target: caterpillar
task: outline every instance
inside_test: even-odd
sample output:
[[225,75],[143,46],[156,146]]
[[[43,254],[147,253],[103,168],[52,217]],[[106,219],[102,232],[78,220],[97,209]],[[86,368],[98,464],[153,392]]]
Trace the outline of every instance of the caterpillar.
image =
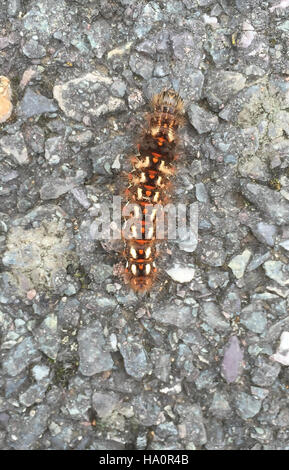
[[124,272],[125,280],[135,292],[144,293],[150,290],[157,276],[156,258],[157,254],[156,220],[157,214],[156,208],[169,203],[170,180],[175,171],[173,162],[176,158],[178,142],[177,130],[183,123],[184,106],[181,97],[172,89],[166,89],[154,96],[151,102],[151,111],[147,116],[147,124],[144,129],[137,145],[138,153],[131,158],[132,169],[128,175],[128,185],[125,191],[126,207],[130,205],[134,206],[133,213],[123,211],[124,222],[124,256],[126,260],[126,264]]

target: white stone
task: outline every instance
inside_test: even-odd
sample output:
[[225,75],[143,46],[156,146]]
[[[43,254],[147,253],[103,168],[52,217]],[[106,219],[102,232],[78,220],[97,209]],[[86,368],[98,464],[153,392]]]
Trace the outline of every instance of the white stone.
[[289,239],[285,240],[283,242],[279,243],[279,245],[288,251],[289,251]]
[[238,279],[242,278],[244,274],[247,265],[249,261],[251,256],[251,252],[247,249],[245,249],[241,255],[238,255],[233,258],[232,259],[228,265],[231,269],[235,277]]
[[268,9],[271,11],[273,11],[278,8],[283,9],[284,9],[289,6],[289,0],[281,0],[281,2],[275,5]]
[[44,378],[48,377],[50,371],[49,367],[44,365],[40,366],[41,365],[35,365],[32,370],[32,373],[36,381],[40,381]]
[[190,267],[179,265],[181,264],[175,264],[172,268],[167,271],[167,273],[171,278],[177,282],[184,283],[189,282],[194,278],[195,270],[195,269]]
[[284,365],[289,365],[289,333],[288,331],[284,331],[281,335],[280,340],[280,344],[277,350],[277,352],[270,357],[271,359]]
[[250,46],[256,35],[256,32],[253,27],[249,22],[245,21],[243,24],[242,30],[243,30],[238,46],[244,48],[246,48]]

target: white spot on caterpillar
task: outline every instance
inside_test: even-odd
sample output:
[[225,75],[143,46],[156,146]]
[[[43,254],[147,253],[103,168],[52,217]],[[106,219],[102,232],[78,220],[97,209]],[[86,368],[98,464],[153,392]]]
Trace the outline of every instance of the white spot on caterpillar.
[[173,141],[175,137],[175,133],[174,133],[173,129],[169,128],[169,129],[167,133],[169,143],[170,142],[172,142]]
[[144,160],[140,160],[135,164],[135,168],[140,169],[145,168],[149,166],[150,166],[150,157],[148,156],[146,156]]
[[152,127],[151,130],[151,135],[154,137],[158,134],[159,130],[159,129],[158,125],[157,127]]
[[130,249],[130,253],[133,258],[136,259],[137,257],[137,253],[135,249],[136,248],[131,247]]
[[145,258],[148,259],[151,255],[151,247],[148,247],[145,251]]
[[168,167],[165,165],[165,161],[163,160],[162,159],[158,168],[158,170],[162,172],[164,175],[171,176],[173,173],[173,169]]
[[135,239],[137,236],[137,230],[135,225],[132,225],[131,228],[132,235]]
[[153,235],[154,231],[154,227],[150,227],[148,231],[147,232],[147,237],[145,238],[150,239],[151,239]]
[[137,268],[135,264],[132,264],[131,267],[131,271],[134,276],[136,276],[137,270]]
[[154,220],[157,212],[157,209],[155,208],[152,210],[152,214],[151,212],[150,218],[151,222]]
[[151,268],[150,264],[146,264],[145,269],[146,275],[149,275],[151,270]]
[[153,198],[153,202],[157,202],[159,197],[159,192],[156,192]]

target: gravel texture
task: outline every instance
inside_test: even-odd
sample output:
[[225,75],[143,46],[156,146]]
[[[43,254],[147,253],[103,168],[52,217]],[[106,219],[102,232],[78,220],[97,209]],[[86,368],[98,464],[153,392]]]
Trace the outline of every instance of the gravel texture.
[[[288,450],[289,322],[289,1],[285,0],[160,0],[156,1],[134,0],[2,0],[0,12],[0,321],[1,332],[0,417],[0,449],[207,449],[212,450],[263,449]],[[148,297],[138,297],[124,286],[120,274],[121,244],[114,240],[93,240],[94,220],[101,202],[109,209],[113,196],[121,194],[123,175],[127,170],[151,95],[168,86],[174,87],[185,100],[187,122],[181,133],[181,149],[174,189],[174,199],[194,206],[191,231],[178,241],[164,242],[158,262],[161,269],[157,283]]]

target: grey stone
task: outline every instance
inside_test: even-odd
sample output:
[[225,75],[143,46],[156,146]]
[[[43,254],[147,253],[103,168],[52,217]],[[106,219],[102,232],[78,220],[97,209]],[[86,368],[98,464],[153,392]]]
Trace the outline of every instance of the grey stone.
[[150,1],[144,5],[140,15],[139,15],[135,24],[134,28],[136,35],[140,38],[144,37],[152,28],[155,23],[161,21],[163,18],[162,12],[159,6],[156,2]]
[[203,309],[202,320],[210,326],[210,327],[219,331],[224,331],[228,329],[230,325],[226,322],[225,317],[222,317],[217,304],[213,302],[204,302],[203,305]]
[[93,408],[96,412],[99,417],[102,418],[106,418],[111,415],[114,410],[119,402],[119,398],[118,395],[112,392],[94,392],[92,396],[92,402]]
[[80,121],[86,116],[93,118],[97,118],[108,113],[120,111],[125,109],[124,101],[120,98],[113,96],[110,88],[113,84],[113,79],[107,75],[94,70],[94,72],[86,74],[78,78],[73,79],[65,83],[54,86],[53,93],[54,97],[65,114],[75,120]]
[[120,352],[124,360],[124,364],[126,372],[131,376],[140,381],[145,375],[149,373],[151,369],[146,351],[143,346],[135,341],[128,341],[122,343],[119,347]]
[[222,393],[223,392],[216,391],[214,394],[212,402],[209,409],[210,413],[211,413],[218,418],[223,419],[229,418],[232,414],[232,410],[229,404],[226,394]]
[[[279,413],[277,417],[274,421],[274,424],[279,427],[283,427],[287,428],[289,424],[289,410],[286,406],[286,408],[283,408]],[[289,23],[288,26],[289,28]]]
[[202,97],[202,93],[204,81],[204,77],[203,73],[199,70],[195,71],[195,67],[188,65],[187,61],[181,62],[177,61],[176,65],[173,65],[172,70],[174,75],[178,81],[179,92],[182,97],[185,101],[185,103],[196,102]]
[[180,61],[189,65],[195,69],[198,69],[201,61],[202,55],[202,44],[205,36],[204,25],[200,21],[196,20],[192,20],[193,24],[191,30],[192,31],[186,31],[175,34],[171,34],[171,39],[174,56]]
[[164,77],[168,75],[169,75],[170,72],[169,67],[166,63],[157,63],[155,67],[154,66],[153,76],[156,77]]
[[47,139],[45,143],[45,159],[52,165],[57,165],[61,160],[68,156],[68,150],[66,146],[65,142],[62,136],[57,136],[59,137],[52,137]]
[[117,157],[121,158],[122,156],[126,155],[129,149],[130,142],[126,136],[116,136],[97,145],[90,148],[89,154],[92,161],[94,173],[104,176],[112,174],[112,169],[114,161]]
[[266,261],[263,265],[266,275],[271,279],[275,281],[281,286],[285,286],[289,285],[289,270],[288,265],[285,264],[280,261],[274,261],[268,260],[270,261]]
[[112,266],[102,263],[97,264],[99,265],[93,266],[90,272],[90,273],[93,277],[95,281],[99,283],[102,282],[107,279],[113,275],[113,270]]
[[98,59],[100,59],[109,47],[111,36],[111,31],[109,23],[103,19],[99,19],[91,24],[89,30],[85,32],[85,33],[93,51]]
[[53,360],[56,360],[60,344],[60,339],[58,331],[58,321],[57,317],[54,313],[50,313],[36,330],[34,336],[38,344],[38,348],[45,354]]
[[0,50],[2,50],[9,46],[10,43],[9,38],[8,36],[4,37],[0,37]]
[[67,415],[75,420],[82,420],[87,418],[89,408],[91,407],[91,388],[89,382],[86,378],[81,377],[78,375],[76,375],[70,379],[67,393],[63,401],[62,406],[62,411]]
[[60,301],[57,307],[57,316],[59,325],[63,328],[74,328],[78,325],[80,314],[81,307],[79,301],[75,298],[71,298],[69,299],[65,298]]
[[93,139],[93,134],[91,130],[81,132],[77,133],[76,134],[74,130],[71,135],[68,137],[68,141],[71,142],[79,144],[85,146]]
[[289,20],[285,20],[287,21],[283,22],[279,25],[277,27],[278,30],[283,30],[281,31],[288,32],[289,30]]
[[162,420],[162,413],[158,403],[157,397],[151,392],[143,392],[145,393],[138,394],[132,399],[132,403],[134,411],[135,417],[138,423],[146,427],[153,426],[159,424]]
[[214,272],[210,272],[208,278],[208,284],[210,288],[215,289],[219,287],[220,287],[224,288],[229,282],[229,275],[227,272],[217,271],[212,271]]
[[287,109],[289,105],[289,85],[287,81],[282,78],[276,77],[275,77],[270,80],[270,90],[273,95],[277,94],[277,96],[280,101],[280,108],[283,109]]
[[[157,321],[161,323],[174,325],[181,328],[186,326],[186,327],[192,324],[194,320],[192,313],[192,307],[185,305],[181,306],[170,304],[163,306],[156,305],[153,309],[152,314],[152,318]],[[198,306],[197,302],[193,309],[198,311]]]
[[92,443],[89,447],[90,450],[101,451],[111,451],[109,450],[116,451],[125,451],[125,445],[122,443],[115,440],[108,440],[110,439],[105,440],[97,439],[98,440],[93,440],[93,445]]
[[209,199],[207,191],[205,186],[204,183],[200,182],[201,183],[197,183],[195,189],[196,187],[196,198],[197,198],[199,202],[206,203],[210,200]]
[[74,177],[68,177],[64,179],[58,178],[47,178],[44,183],[40,189],[40,196],[42,200],[56,199],[68,192],[76,186],[78,186],[84,179],[86,175],[80,170],[79,170],[78,174]]
[[2,362],[3,367],[3,371],[9,375],[14,377],[20,373],[33,361],[39,358],[39,352],[37,349],[37,344],[32,337],[26,337],[15,348],[12,348],[4,358]]
[[252,230],[255,235],[258,239],[260,241],[270,246],[274,246],[277,233],[277,228],[275,225],[269,224],[263,222],[259,222],[255,227],[252,227]]
[[183,231],[180,237],[182,239],[178,242],[179,248],[180,250],[191,253],[195,251],[197,247],[198,241],[198,212],[197,210],[193,216],[193,221],[191,217],[190,222],[190,229]]
[[4,412],[2,413],[1,411],[0,416],[0,429],[6,430],[7,427],[9,422],[9,414]]
[[226,104],[227,101],[235,94],[244,88],[246,81],[246,77],[239,72],[229,71],[218,70],[209,72],[206,85],[204,90],[204,94],[213,110],[218,111],[222,105]]
[[20,403],[27,407],[29,407],[36,403],[41,403],[45,397],[45,393],[49,385],[50,381],[46,379],[39,383],[31,385],[24,393],[20,394],[19,399]]
[[[260,156],[255,154],[253,155],[249,154],[252,152],[255,152],[256,150],[248,148],[248,155],[242,156],[238,161],[238,171],[242,177],[248,177],[262,181],[268,181],[269,177],[269,173],[266,162],[262,160]],[[257,138],[252,134],[247,136],[249,143],[254,142],[255,146],[258,147],[258,136]]]
[[248,265],[246,269],[248,273],[256,269],[260,266],[271,257],[271,255],[270,250],[262,255],[258,256],[260,255],[255,256],[252,260]]
[[[176,448],[176,440],[178,436],[178,431],[177,427],[171,421],[159,424],[156,429],[154,442],[152,446],[151,445],[152,450],[172,450]],[[181,448],[178,445],[177,443],[177,448]]]
[[44,152],[44,149],[45,137],[43,129],[37,125],[33,125],[31,126],[27,126],[24,131],[24,137],[28,147],[34,152],[38,154]]
[[156,348],[154,348],[151,352],[150,358],[151,357],[152,364],[154,364],[154,375],[160,380],[164,382],[168,381],[171,368],[170,354],[164,353],[163,353],[162,349]]
[[198,250],[200,254],[200,261],[210,266],[215,267],[222,266],[224,263],[226,258],[226,254],[224,249],[222,240],[218,238],[214,237],[210,235],[205,235],[200,238],[198,246]]
[[[42,291],[51,288],[57,291],[55,281],[60,275],[65,279],[64,273],[68,263],[71,263],[75,257],[71,249],[71,241],[64,226],[64,221],[61,217],[57,217],[53,208],[48,217],[49,210],[47,206],[46,212],[41,206],[36,210],[32,211],[25,217],[14,221],[14,225],[9,232],[7,243],[7,249],[2,259],[3,263],[8,266],[13,275],[14,284],[19,290],[21,294],[26,296],[29,290],[38,288]],[[41,222],[33,228],[22,227],[28,220],[35,221],[37,216],[43,218]]]
[[207,133],[216,130],[218,126],[218,117],[202,108],[194,104],[190,104],[187,111],[188,113],[189,119],[194,128],[196,129],[199,134]]
[[44,113],[49,113],[57,111],[57,106],[53,102],[53,100],[33,91],[30,87],[28,87],[21,102],[18,110],[18,114],[27,118],[37,115],[40,115]]
[[258,398],[262,400],[264,400],[268,395],[270,390],[259,387],[252,386],[250,387],[252,394],[253,395],[254,395]]
[[202,7],[207,7],[213,4],[214,2],[214,0],[197,0],[198,5],[200,5]]
[[241,315],[240,322],[246,326],[246,328],[255,333],[260,334],[264,332],[267,326],[267,319],[266,312],[263,307],[255,303],[249,305],[243,309]]
[[41,58],[45,56],[46,55],[46,51],[44,47],[35,40],[33,39],[28,40],[23,47],[23,52],[28,58],[35,59]]
[[[148,39],[146,41],[146,39],[137,44],[135,48],[137,52],[143,53],[152,57],[154,57],[156,53],[156,41]],[[168,39],[168,33],[166,36],[166,42]]]
[[193,404],[187,405],[177,404],[175,408],[179,416],[179,428],[182,427],[182,432],[187,443],[193,443],[197,448],[207,443],[207,435],[204,423],[204,420],[201,408],[198,404]]
[[82,300],[85,302],[86,308],[95,312],[109,313],[113,311],[117,305],[116,301],[113,297],[104,295],[98,296],[93,295],[93,296],[88,297],[88,301],[86,303],[84,296]]
[[41,0],[30,6],[31,7],[23,17],[23,26],[25,33],[30,32],[28,33],[36,34],[46,40],[55,32],[59,30],[69,32],[71,17],[71,11],[74,9],[67,10],[65,0],[49,0],[45,1]]
[[[12,135],[8,135],[1,138],[0,143],[0,162],[4,155],[5,156],[8,156],[13,158],[16,163],[20,165],[27,164],[29,160],[28,158],[28,154],[23,135],[20,131]],[[3,156],[1,154],[2,151]]]
[[8,428],[8,435],[10,444],[14,449],[19,450],[29,450],[43,433],[47,427],[47,423],[51,412],[48,406],[43,404],[37,407],[32,415],[23,417],[22,416],[14,420],[10,421]]
[[79,354],[80,360],[79,369],[82,374],[86,376],[91,376],[97,373],[112,369],[114,363],[109,352],[106,350],[105,339],[103,335],[102,325],[99,321],[95,321],[93,325],[89,327],[84,327],[80,329],[78,334]]
[[130,58],[129,64],[132,71],[146,80],[148,80],[152,75],[153,70],[154,68],[154,64],[152,60],[144,56],[140,56],[140,55],[136,53],[137,54],[132,54]]
[[281,370],[281,365],[276,362],[269,361],[263,358],[259,358],[257,362],[256,367],[252,373],[252,379],[253,383],[261,387],[266,387],[270,386],[274,383],[278,376]]
[[279,193],[275,191],[260,185],[249,183],[242,182],[244,183],[241,186],[241,190],[244,196],[258,208],[262,212],[263,212],[270,217],[272,221],[279,225],[287,223],[289,219],[289,204]]
[[241,418],[245,420],[251,418],[252,418],[258,414],[261,408],[262,401],[246,393],[242,392],[239,392],[235,394],[235,404],[236,410],[238,414]]
[[180,250],[187,252],[193,252],[196,250],[198,243],[198,219],[199,213],[198,204],[197,202],[190,205],[189,226],[182,227],[178,227],[179,232],[178,235],[180,239],[178,243]]
[[15,17],[19,12],[21,8],[21,1],[19,0],[9,0],[7,6],[7,12],[9,17]]
[[[182,343],[178,345],[177,354],[177,360],[175,364],[180,371],[180,377],[185,379],[189,382],[195,381],[197,387],[197,379],[198,371],[195,367],[192,360],[192,349],[187,345]],[[177,382],[174,388],[178,388],[181,392],[181,386],[179,382]]]
[[265,71],[260,67],[256,65],[253,64],[248,66],[245,69],[245,73],[248,77],[249,76],[261,77],[265,75]]
[[122,80],[116,79],[113,83],[111,87],[111,91],[114,96],[121,97],[121,98],[124,97],[125,94],[127,89],[126,83]]
[[218,380],[217,376],[217,372],[214,370],[207,369],[202,371],[201,371],[197,378],[194,380],[196,387],[199,390],[203,390],[208,389],[210,390],[216,387],[217,381]]

